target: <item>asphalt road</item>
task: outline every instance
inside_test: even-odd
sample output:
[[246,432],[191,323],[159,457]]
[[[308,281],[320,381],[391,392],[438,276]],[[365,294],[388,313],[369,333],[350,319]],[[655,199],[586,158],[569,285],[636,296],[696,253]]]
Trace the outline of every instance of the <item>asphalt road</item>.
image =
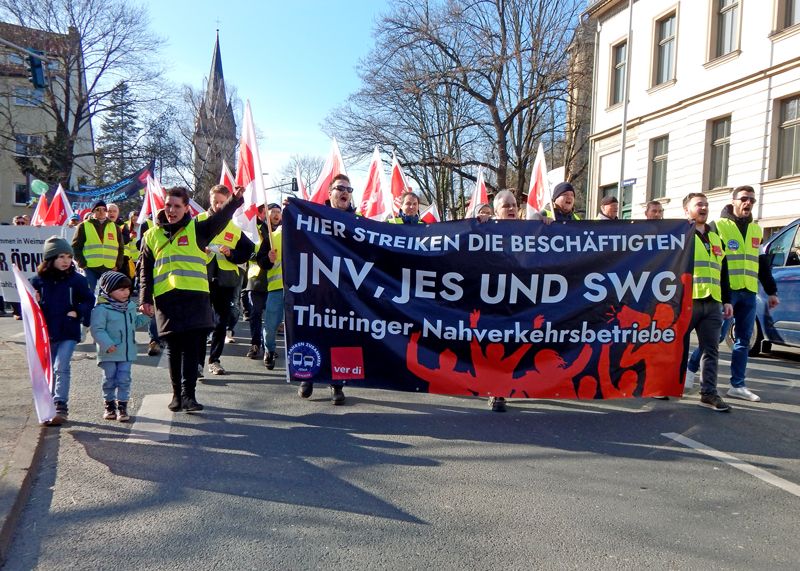
[[[310,401],[301,401],[284,379],[283,358],[274,372],[243,356],[247,348],[242,338],[227,347],[222,362],[231,375],[207,378],[197,393],[207,410],[202,414],[169,413],[167,370],[143,355],[134,369],[133,424],[103,421],[99,373],[93,358],[74,361],[70,424],[47,432],[43,461],[6,564],[5,570],[52,569],[608,569],[635,568],[796,569],[800,544],[800,379],[800,352],[781,352],[751,361],[749,386],[763,397],[763,403],[734,402],[730,415],[699,407],[696,395],[679,401],[513,401],[506,414],[490,413],[484,400],[347,388],[347,405],[332,407],[327,386],[318,386]],[[726,353],[720,373],[728,373]]]

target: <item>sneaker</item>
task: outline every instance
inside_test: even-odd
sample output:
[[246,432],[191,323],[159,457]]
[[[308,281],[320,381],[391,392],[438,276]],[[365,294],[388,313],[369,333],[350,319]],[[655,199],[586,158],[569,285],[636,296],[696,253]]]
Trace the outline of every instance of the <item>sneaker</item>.
[[696,375],[696,372],[691,371],[687,369],[686,372],[685,377],[684,392],[690,392],[694,387]]
[[265,365],[268,370],[273,370],[275,366],[276,362],[277,354],[276,352],[266,352],[264,360]]
[[727,396],[738,399],[745,400],[753,402],[757,402],[762,399],[757,395],[745,387],[731,387],[727,392]]
[[198,372],[197,377],[200,378],[204,378],[204,374],[203,365],[198,365]]
[[115,401],[105,401],[104,404],[105,411],[104,409],[103,420],[117,420],[117,414],[116,405]]
[[313,390],[313,383],[307,382],[301,382],[298,391],[298,396],[305,399],[309,398],[312,394]]
[[725,403],[721,397],[717,394],[710,394],[708,395],[702,395],[700,399],[700,405],[711,409],[718,412],[730,412],[731,407]]
[[127,412],[127,401],[117,401],[117,420],[120,422],[127,422],[131,419]]
[[225,370],[218,361],[213,363],[210,363],[208,368],[210,373],[213,375],[225,375],[227,374]]
[[251,345],[249,350],[245,356],[251,359],[258,359],[258,358],[260,354],[260,347],[257,345]]
[[489,408],[494,412],[506,412],[507,408],[506,407],[506,400],[502,397],[491,397],[488,402]]
[[227,337],[226,335],[225,343],[229,344],[236,343],[236,341],[233,332],[228,332]]
[[159,356],[162,352],[161,344],[157,341],[153,340],[148,343],[148,350],[147,352],[148,356]]
[[331,386],[331,397],[333,405],[343,405],[345,401],[345,396],[343,392],[343,388],[340,386]]

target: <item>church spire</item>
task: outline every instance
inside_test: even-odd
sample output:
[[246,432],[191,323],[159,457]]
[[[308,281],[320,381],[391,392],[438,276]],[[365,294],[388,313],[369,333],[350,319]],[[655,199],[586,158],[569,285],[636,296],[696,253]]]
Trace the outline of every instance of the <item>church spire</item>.
[[219,30],[217,30],[215,43],[210,72],[208,78],[206,94],[205,93],[204,102],[208,112],[212,114],[216,111],[223,111],[227,105],[223,71],[219,38]]

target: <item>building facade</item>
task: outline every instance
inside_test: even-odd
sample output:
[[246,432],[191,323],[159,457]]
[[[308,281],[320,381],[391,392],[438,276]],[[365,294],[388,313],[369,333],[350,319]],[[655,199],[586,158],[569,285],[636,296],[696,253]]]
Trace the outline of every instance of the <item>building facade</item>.
[[[664,205],[665,217],[683,218],[682,198],[690,192],[704,192],[709,196],[711,218],[716,218],[736,185],[753,185],[759,198],[753,216],[767,229],[777,229],[800,215],[800,0],[637,0],[629,13],[629,0],[594,0],[586,11],[596,30],[587,211],[597,213],[603,195],[618,194],[622,180],[622,214],[627,218],[642,218],[647,201],[656,199]],[[621,154],[623,116],[627,111],[626,152]],[[624,102],[628,82],[627,110]]]
[[193,185],[196,197],[200,198],[207,194],[208,189],[219,182],[224,159],[232,172],[235,168],[235,151],[237,143],[235,120],[231,101],[227,95],[224,79],[218,34],[217,34],[210,72],[207,80],[206,89],[197,111],[193,141]]
[[[31,199],[28,174],[22,171],[15,157],[28,157],[35,161],[40,156],[47,136],[53,136],[56,130],[56,120],[53,105],[62,110],[65,102],[76,101],[75,93],[86,89],[82,62],[66,71],[65,61],[73,61],[72,54],[81,53],[79,35],[73,29],[67,34],[59,34],[0,22],[0,38],[15,45],[40,52],[46,57],[44,73],[49,85],[45,88],[35,88],[30,80],[27,54],[6,44],[0,44],[0,222],[8,222],[16,215],[33,214],[28,205]],[[74,151],[77,156],[72,171],[71,186],[76,186],[79,177],[91,177],[94,170],[92,125],[88,124],[78,131]],[[65,85],[70,85],[71,96],[66,96]],[[44,181],[51,185],[59,181]]]

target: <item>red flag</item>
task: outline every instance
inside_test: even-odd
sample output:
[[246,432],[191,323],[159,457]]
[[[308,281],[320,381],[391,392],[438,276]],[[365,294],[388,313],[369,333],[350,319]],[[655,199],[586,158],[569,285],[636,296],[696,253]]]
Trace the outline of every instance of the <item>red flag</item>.
[[203,207],[198,203],[194,200],[190,198],[189,201],[189,210],[193,218],[204,211]]
[[258,206],[266,203],[266,194],[263,184],[262,172],[255,128],[249,100],[246,103],[239,148],[235,185],[246,188],[243,195],[244,203],[236,211],[233,216],[233,223],[240,228],[254,243],[258,241],[257,218]]
[[235,181],[234,177],[227,164],[223,158],[221,175],[219,183],[225,186],[232,191],[234,190],[234,185]]
[[376,145],[368,171],[366,187],[363,193],[359,211],[363,216],[370,219],[383,221],[390,216],[392,211],[390,203],[390,197],[387,190],[380,153]]
[[33,226],[40,226],[45,225],[45,220],[49,207],[48,201],[45,193],[43,191],[38,200],[37,205],[31,218],[30,225]]
[[428,224],[441,221],[436,202],[432,202],[430,206],[420,215],[420,220]]
[[49,225],[61,226],[68,222],[73,213],[73,211],[65,192],[61,184],[59,184],[57,191],[48,209],[42,225],[51,226]]
[[309,200],[310,198],[307,188],[301,176],[299,165],[296,165],[296,170],[295,177],[298,185],[299,197],[305,200]]
[[338,174],[346,174],[344,165],[338,145],[334,136],[332,142],[331,151],[329,156],[318,179],[312,186],[310,201],[315,203],[324,204],[329,196],[329,189],[334,177]]
[[154,218],[158,211],[164,208],[165,204],[165,190],[157,180],[148,175],[146,181],[146,189],[142,207],[136,223],[142,224],[147,218],[152,216]]
[[35,297],[35,291],[26,278],[14,263],[13,270],[17,291],[19,295],[25,337],[26,353],[33,392],[34,403],[38,419],[40,423],[48,422],[54,418],[56,413],[51,394],[53,375],[51,360],[49,336],[44,316]]
[[540,141],[531,174],[526,209],[527,218],[531,219],[534,214],[540,212],[545,206],[550,195],[550,191],[543,147]]
[[400,197],[404,192],[411,191],[395,153],[393,151],[393,158],[391,170],[390,185],[391,183],[391,193],[393,200],[393,213],[399,212],[401,204],[400,201]]
[[478,176],[474,190],[466,209],[465,215],[467,218],[472,217],[477,217],[478,209],[481,204],[488,204],[488,193],[483,174],[483,169],[479,168]]

